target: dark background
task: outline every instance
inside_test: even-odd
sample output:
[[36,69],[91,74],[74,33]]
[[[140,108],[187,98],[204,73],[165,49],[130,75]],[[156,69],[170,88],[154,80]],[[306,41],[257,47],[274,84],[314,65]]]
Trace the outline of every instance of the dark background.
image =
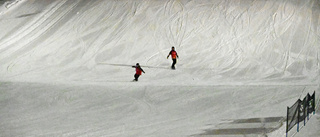
[[0,0],[0,5],[2,5],[8,0]]

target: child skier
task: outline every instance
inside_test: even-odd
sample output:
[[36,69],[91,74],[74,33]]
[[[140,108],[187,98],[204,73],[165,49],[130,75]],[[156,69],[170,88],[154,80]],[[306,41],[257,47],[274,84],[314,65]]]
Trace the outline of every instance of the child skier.
[[135,79],[132,81],[138,81],[139,76],[143,73],[141,72],[146,73],[144,71],[139,64],[138,62],[136,65],[137,66],[131,66],[136,69],[136,72],[134,76]]
[[171,68],[174,69],[175,69],[176,59],[179,58],[178,54],[176,53],[178,52],[176,52],[174,47],[173,46],[171,52],[170,50],[168,57],[167,55],[167,60],[171,54],[171,57],[173,61]]

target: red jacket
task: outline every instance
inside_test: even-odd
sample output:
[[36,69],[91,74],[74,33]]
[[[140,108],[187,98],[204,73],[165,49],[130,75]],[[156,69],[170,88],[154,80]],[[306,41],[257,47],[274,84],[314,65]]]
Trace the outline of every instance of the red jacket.
[[178,56],[177,52],[175,50],[171,50],[169,54],[170,56],[171,54],[172,59],[176,59]]
[[134,66],[132,67],[136,68],[136,73],[137,75],[141,75],[143,71],[145,73],[141,67],[139,66]]

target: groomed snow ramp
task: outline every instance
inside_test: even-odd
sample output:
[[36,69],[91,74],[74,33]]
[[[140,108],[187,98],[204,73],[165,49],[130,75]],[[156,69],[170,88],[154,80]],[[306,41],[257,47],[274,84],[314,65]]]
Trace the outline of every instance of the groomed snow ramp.
[[[316,96],[319,100],[320,66],[320,0],[10,0],[5,2],[0,1],[0,63],[0,136],[56,136],[151,137],[205,137],[209,136],[220,137],[284,137],[286,108],[309,92],[316,91]],[[316,112],[303,130],[294,137],[319,137],[319,106]],[[139,62],[146,73],[139,78],[139,82],[131,82],[135,71],[131,66]],[[170,69],[172,60],[166,58],[173,45],[176,49],[179,57],[175,70]]]
[[[59,80],[76,81],[82,80],[95,81],[107,80],[111,81],[117,79],[121,81],[133,74],[127,70],[129,69],[103,66],[98,63],[134,64],[138,62],[143,65],[167,67],[171,62],[165,58],[173,45],[181,57],[178,61],[177,67],[185,70],[178,76],[187,78],[186,83],[194,81],[213,83],[225,83],[238,81],[288,83],[317,83],[319,72],[319,36],[320,32],[319,9],[319,0],[229,0],[225,1],[217,0],[169,0],[165,1],[151,0],[101,0],[97,1],[77,0],[34,0],[32,1],[23,1],[2,12],[0,22],[1,32],[0,37],[1,79],[17,81],[55,81]],[[148,81],[155,81],[163,79],[164,70],[149,70],[151,75],[145,76]]]

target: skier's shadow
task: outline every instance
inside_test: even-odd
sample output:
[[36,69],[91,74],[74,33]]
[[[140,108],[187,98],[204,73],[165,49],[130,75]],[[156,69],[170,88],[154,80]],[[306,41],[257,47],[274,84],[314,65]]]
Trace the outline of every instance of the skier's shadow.
[[37,11],[37,12],[25,14],[20,15],[15,17],[16,18],[22,18],[35,15],[41,13],[41,11]]

